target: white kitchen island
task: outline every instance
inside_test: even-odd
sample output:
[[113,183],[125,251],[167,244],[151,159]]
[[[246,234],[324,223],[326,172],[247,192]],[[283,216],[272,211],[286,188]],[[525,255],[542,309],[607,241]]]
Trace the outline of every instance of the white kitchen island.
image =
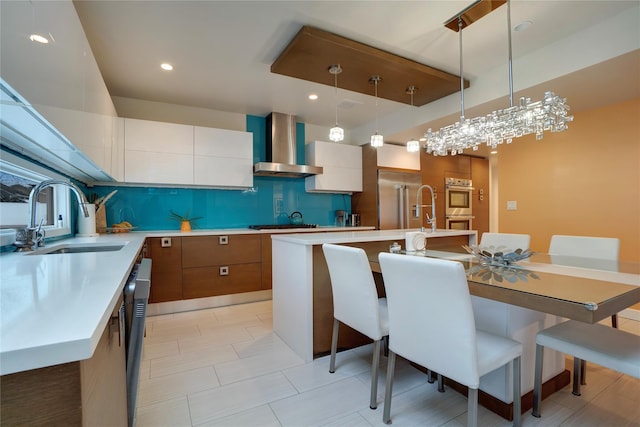
[[[335,232],[304,234],[272,235],[272,248],[273,286],[272,290],[273,308],[273,329],[301,358],[308,362],[329,352],[333,319],[330,281],[321,246],[325,243],[341,244],[362,247],[369,251],[388,251],[390,243],[397,242],[404,248],[405,233],[412,230],[375,230],[371,231]],[[449,247],[453,245],[476,244],[478,232],[463,230],[436,230],[435,232],[427,231],[427,248]],[[339,348],[348,348],[367,343],[362,336],[345,325],[341,329]]]

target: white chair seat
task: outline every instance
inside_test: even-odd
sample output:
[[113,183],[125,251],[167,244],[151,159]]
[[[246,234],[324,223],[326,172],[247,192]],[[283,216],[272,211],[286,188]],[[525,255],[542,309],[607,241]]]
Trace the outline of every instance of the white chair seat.
[[522,345],[521,343],[508,338],[480,330],[476,330],[477,345],[478,353],[478,373],[480,377],[508,363],[520,355],[522,350]]
[[532,415],[540,418],[541,406],[542,371],[544,347],[548,347],[574,356],[574,394],[579,394],[579,388],[576,389],[580,361],[587,360],[613,370],[635,377],[640,379],[640,336],[600,324],[590,324],[571,320],[541,331],[537,333],[536,344],[535,378]]
[[591,324],[575,321],[568,321],[539,332],[537,336],[536,343],[574,356],[640,379],[640,336],[600,324]]

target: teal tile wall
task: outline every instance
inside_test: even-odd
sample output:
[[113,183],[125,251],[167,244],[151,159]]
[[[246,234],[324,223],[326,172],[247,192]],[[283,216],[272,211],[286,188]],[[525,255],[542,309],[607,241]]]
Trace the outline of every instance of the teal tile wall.
[[[97,186],[87,190],[100,196],[105,195],[116,188],[117,193],[106,205],[107,225],[127,220],[140,230],[160,230],[179,229],[178,222],[168,219],[171,210],[183,215],[189,210],[189,215],[204,217],[195,222],[194,229],[242,228],[252,224],[275,224],[288,223],[288,215],[295,211],[302,212],[304,222],[321,225],[334,225],[335,210],[351,210],[351,199],[350,195],[306,193],[304,178],[288,178],[254,177],[254,187],[250,190],[224,190],[185,188],[139,187],[121,187]],[[247,116],[247,131],[254,133],[254,163],[265,160],[266,119],[262,117]],[[297,123],[297,157],[299,163],[304,163],[304,150],[305,132],[303,123]]]

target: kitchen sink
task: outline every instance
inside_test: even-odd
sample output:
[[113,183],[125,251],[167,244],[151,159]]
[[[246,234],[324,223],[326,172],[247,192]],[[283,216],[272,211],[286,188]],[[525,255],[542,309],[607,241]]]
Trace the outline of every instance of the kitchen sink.
[[76,253],[105,252],[122,250],[121,249],[126,245],[122,244],[80,244],[62,244],[44,248],[28,253],[32,255],[63,254]]

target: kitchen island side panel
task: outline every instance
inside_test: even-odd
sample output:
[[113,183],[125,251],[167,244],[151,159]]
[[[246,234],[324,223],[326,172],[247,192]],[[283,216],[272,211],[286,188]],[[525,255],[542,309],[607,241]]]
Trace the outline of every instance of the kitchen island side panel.
[[304,245],[284,241],[272,240],[272,273],[273,329],[276,334],[295,352],[306,362],[313,361],[313,338],[312,325],[313,303],[312,293],[313,285],[313,267],[312,246]]

